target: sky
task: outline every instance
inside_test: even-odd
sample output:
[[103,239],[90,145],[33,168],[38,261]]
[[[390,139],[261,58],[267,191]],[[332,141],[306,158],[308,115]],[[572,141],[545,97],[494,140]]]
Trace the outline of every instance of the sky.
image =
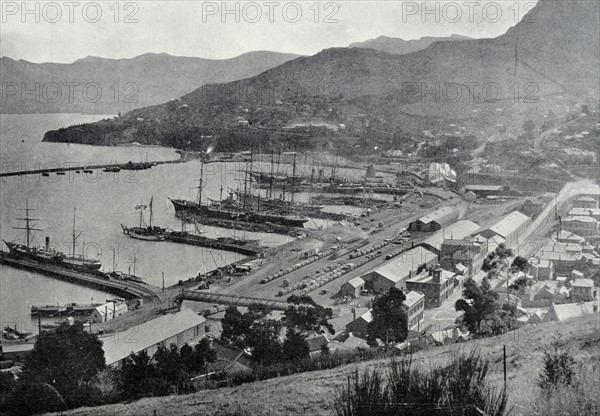
[[79,1],[29,2],[1,0],[0,5],[0,55],[35,62],[69,63],[87,56],[97,56],[116,59],[133,57],[146,53],[167,53],[172,55],[220,59],[233,57],[250,51],[265,50],[308,55],[312,55],[326,48],[340,47],[380,36],[397,37],[408,40],[428,36],[446,36],[456,34],[479,38],[497,37],[516,24],[538,0],[407,1],[403,0],[381,1],[268,1],[245,2],[231,1]]

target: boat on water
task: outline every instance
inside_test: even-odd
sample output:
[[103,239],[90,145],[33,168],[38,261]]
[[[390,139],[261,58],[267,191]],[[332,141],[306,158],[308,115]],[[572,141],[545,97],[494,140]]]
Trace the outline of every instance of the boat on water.
[[121,171],[121,168],[120,168],[116,166],[114,166],[106,168],[102,171],[112,173],[116,173]]
[[[190,216],[195,217],[201,222],[203,218],[262,224],[268,223],[288,227],[303,228],[308,219],[297,215],[288,215],[275,211],[260,211],[238,201],[234,201],[233,197],[233,193],[230,193],[227,200],[209,203],[202,203],[203,173],[203,165],[202,163],[200,182],[198,188],[198,196],[197,201],[191,201],[179,199],[169,199],[172,203],[178,216],[182,216],[186,217]],[[247,188],[243,194],[248,195]]]
[[38,220],[29,216],[31,209],[26,201],[25,218],[18,219],[25,222],[25,227],[13,227],[16,229],[26,230],[26,241],[25,245],[3,240],[9,250],[9,255],[18,258],[24,258],[45,263],[49,263],[76,270],[87,272],[93,272],[99,270],[102,265],[100,261],[86,258],[84,255],[79,255],[75,254],[76,239],[82,234],[76,235],[75,226],[75,210],[74,208],[72,252],[70,256],[50,247],[50,240],[46,236],[46,242],[44,247],[36,247],[31,244],[31,231],[43,231],[35,228],[32,222]]
[[135,275],[136,258],[135,253],[133,259],[133,275],[130,269],[128,273],[121,272],[116,270],[116,253],[114,248],[113,250],[113,257],[112,272],[107,273],[105,274],[108,278],[113,280],[130,281],[132,282],[146,284],[146,282],[140,277]]
[[135,227],[128,227],[122,224],[121,225],[123,233],[133,238],[148,241],[161,241],[165,239],[166,228],[155,226],[152,225],[152,219],[153,213],[152,209],[153,203],[153,197],[152,197],[149,204],[150,215],[149,220],[149,224],[146,225],[144,221],[144,210],[149,207],[143,204],[139,204],[135,206],[135,209],[139,211],[139,226]]

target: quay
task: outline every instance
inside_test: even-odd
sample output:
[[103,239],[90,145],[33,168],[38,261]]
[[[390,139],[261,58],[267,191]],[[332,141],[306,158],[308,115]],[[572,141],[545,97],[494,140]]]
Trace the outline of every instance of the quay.
[[50,264],[38,262],[29,259],[17,258],[11,257],[8,252],[0,251],[0,263],[14,267],[29,270],[65,281],[99,290],[105,292],[127,299],[142,298],[149,301],[160,301],[158,294],[159,289],[143,284],[128,281],[123,282],[97,276],[89,273],[85,273]]
[[82,304],[71,303],[64,305],[49,305],[37,306],[35,305],[31,307],[31,315],[34,316],[46,317],[65,316],[87,316],[93,312],[93,310],[102,305],[101,303],[95,304]]
[[88,171],[109,169],[110,170],[137,170],[141,170],[148,169],[154,166],[166,164],[173,164],[186,162],[184,159],[179,159],[175,160],[150,162],[140,162],[138,163],[130,162],[119,164],[86,165],[70,167],[49,168],[26,170],[21,170],[9,172],[0,172],[0,177],[22,176],[27,175],[42,174],[57,173],[57,174],[69,171]]
[[176,213],[176,216],[181,217],[186,221],[196,222],[200,224],[219,227],[223,228],[254,232],[273,233],[297,237],[304,234],[308,234],[309,230],[302,228],[296,228],[265,222],[267,223],[254,223],[205,217],[205,216]]
[[247,256],[259,256],[264,250],[264,248],[260,246],[251,244],[245,245],[224,242],[219,240],[201,236],[189,237],[185,233],[177,232],[170,232],[165,235],[165,241],[183,244],[192,245],[215,249],[226,251],[233,252]]

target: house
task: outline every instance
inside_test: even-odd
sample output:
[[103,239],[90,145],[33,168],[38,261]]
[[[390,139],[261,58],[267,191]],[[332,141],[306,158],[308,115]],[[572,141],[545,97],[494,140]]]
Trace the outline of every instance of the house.
[[[424,312],[424,295],[413,291],[405,294],[406,299],[403,303],[403,309],[407,316],[408,325],[408,329],[412,331],[420,331],[423,322]],[[356,337],[365,338],[367,334],[367,330],[369,323],[373,321],[372,309],[369,310],[346,325],[346,331],[353,334]]]
[[368,324],[373,321],[373,317],[370,309],[359,317],[346,325],[346,331],[353,334],[355,337],[364,338],[366,337]]
[[483,238],[488,239],[498,236],[503,239],[507,247],[511,247],[517,244],[520,236],[527,228],[531,222],[531,219],[527,216],[518,211],[514,211],[509,214],[505,215],[501,220],[490,227],[479,232],[478,235],[482,236]]
[[457,208],[452,206],[447,206],[439,209],[410,223],[409,226],[409,231],[428,232],[432,232],[441,230],[443,226],[452,222],[458,219],[459,213]]
[[341,286],[340,293],[341,297],[348,296],[355,298],[359,297],[365,285],[365,281],[360,277],[356,277]]
[[566,320],[580,317],[594,313],[598,313],[598,304],[595,302],[589,301],[591,302],[577,303],[569,303],[558,305],[552,304],[544,318],[544,322],[551,321],[557,321],[561,322]]
[[530,316],[527,322],[530,323],[539,323],[543,322],[546,314],[542,309],[538,309],[535,313]]
[[570,216],[561,220],[561,225],[563,229],[581,236],[587,236],[597,234],[599,229],[599,222],[594,218],[590,216]]
[[475,241],[481,244],[486,254],[493,252],[501,244],[505,244],[505,239],[498,235],[494,235],[488,238],[485,237],[480,234],[476,234],[471,238]]
[[413,291],[406,293],[406,298],[403,304],[405,313],[406,313],[408,322],[408,329],[412,331],[420,331],[423,323],[425,306],[425,297],[423,294]]
[[206,318],[193,312],[187,308],[177,313],[164,315],[129,329],[100,339],[103,344],[103,348],[107,365],[119,368],[130,354],[144,351],[152,357],[160,346],[167,348],[173,344],[178,347],[202,337],[205,333],[205,326]]
[[554,273],[554,267],[552,261],[547,259],[531,258],[530,261],[530,272],[534,279],[541,280],[552,280]]
[[576,208],[598,208],[598,201],[595,199],[591,197],[587,196],[583,196],[578,198],[573,202],[573,207]]
[[329,339],[325,335],[322,334],[306,338],[306,342],[309,348],[309,353],[310,357],[314,357],[321,354],[323,350],[329,343]]
[[597,220],[598,221],[600,221],[600,208],[573,208],[569,211],[568,215],[571,216],[589,216]]
[[570,293],[571,300],[574,302],[586,302],[595,299],[597,295],[597,291],[594,286],[594,281],[590,279],[580,278],[574,280],[571,284]]
[[586,241],[585,240],[584,238],[566,230],[562,230],[558,233],[557,240],[557,241],[561,243],[582,244]]
[[128,312],[128,307],[126,303],[117,301],[111,301],[97,307],[93,310],[88,319],[91,323],[100,323],[108,321],[120,316]]
[[534,300],[539,301],[543,300],[550,301],[554,299],[556,292],[556,288],[552,286],[546,285],[545,285],[537,291],[534,296]]
[[386,291],[393,287],[404,289],[406,280],[419,273],[426,268],[437,264],[437,255],[426,249],[419,246],[405,252],[384,263],[380,266],[362,276],[362,278],[366,283],[365,288],[378,292]]
[[425,309],[441,307],[448,298],[454,293],[456,286],[454,277],[455,273],[437,267],[431,270],[426,271],[406,281],[406,290],[419,292],[425,296]]
[[439,346],[446,345],[469,340],[470,336],[469,331],[462,331],[458,328],[451,328],[430,333],[426,336],[425,341],[426,345],[432,345]]

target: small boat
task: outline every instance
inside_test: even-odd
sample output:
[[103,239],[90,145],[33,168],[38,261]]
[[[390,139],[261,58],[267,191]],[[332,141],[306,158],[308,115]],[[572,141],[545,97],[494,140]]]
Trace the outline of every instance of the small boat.
[[89,174],[93,173],[93,170],[86,169],[88,170],[83,170],[83,172]]
[[41,176],[49,177],[49,173],[45,172],[41,174],[43,175]]
[[104,172],[108,172],[113,173],[120,172],[121,169],[119,167],[113,166],[115,167],[109,167],[104,169]]
[[150,211],[149,223],[147,226],[144,221],[143,211],[148,207],[143,204],[138,204],[134,208],[140,212],[139,226],[135,227],[128,227],[122,224],[121,225],[123,233],[133,238],[141,240],[152,241],[161,241],[165,239],[166,232],[166,228],[155,226],[152,225],[152,219],[153,213],[152,209],[153,203],[153,197],[152,197],[149,205]]
[[76,170],[76,173],[81,173],[80,170]]
[[58,172],[55,174],[60,175],[62,175],[60,176],[67,174],[64,172]]

